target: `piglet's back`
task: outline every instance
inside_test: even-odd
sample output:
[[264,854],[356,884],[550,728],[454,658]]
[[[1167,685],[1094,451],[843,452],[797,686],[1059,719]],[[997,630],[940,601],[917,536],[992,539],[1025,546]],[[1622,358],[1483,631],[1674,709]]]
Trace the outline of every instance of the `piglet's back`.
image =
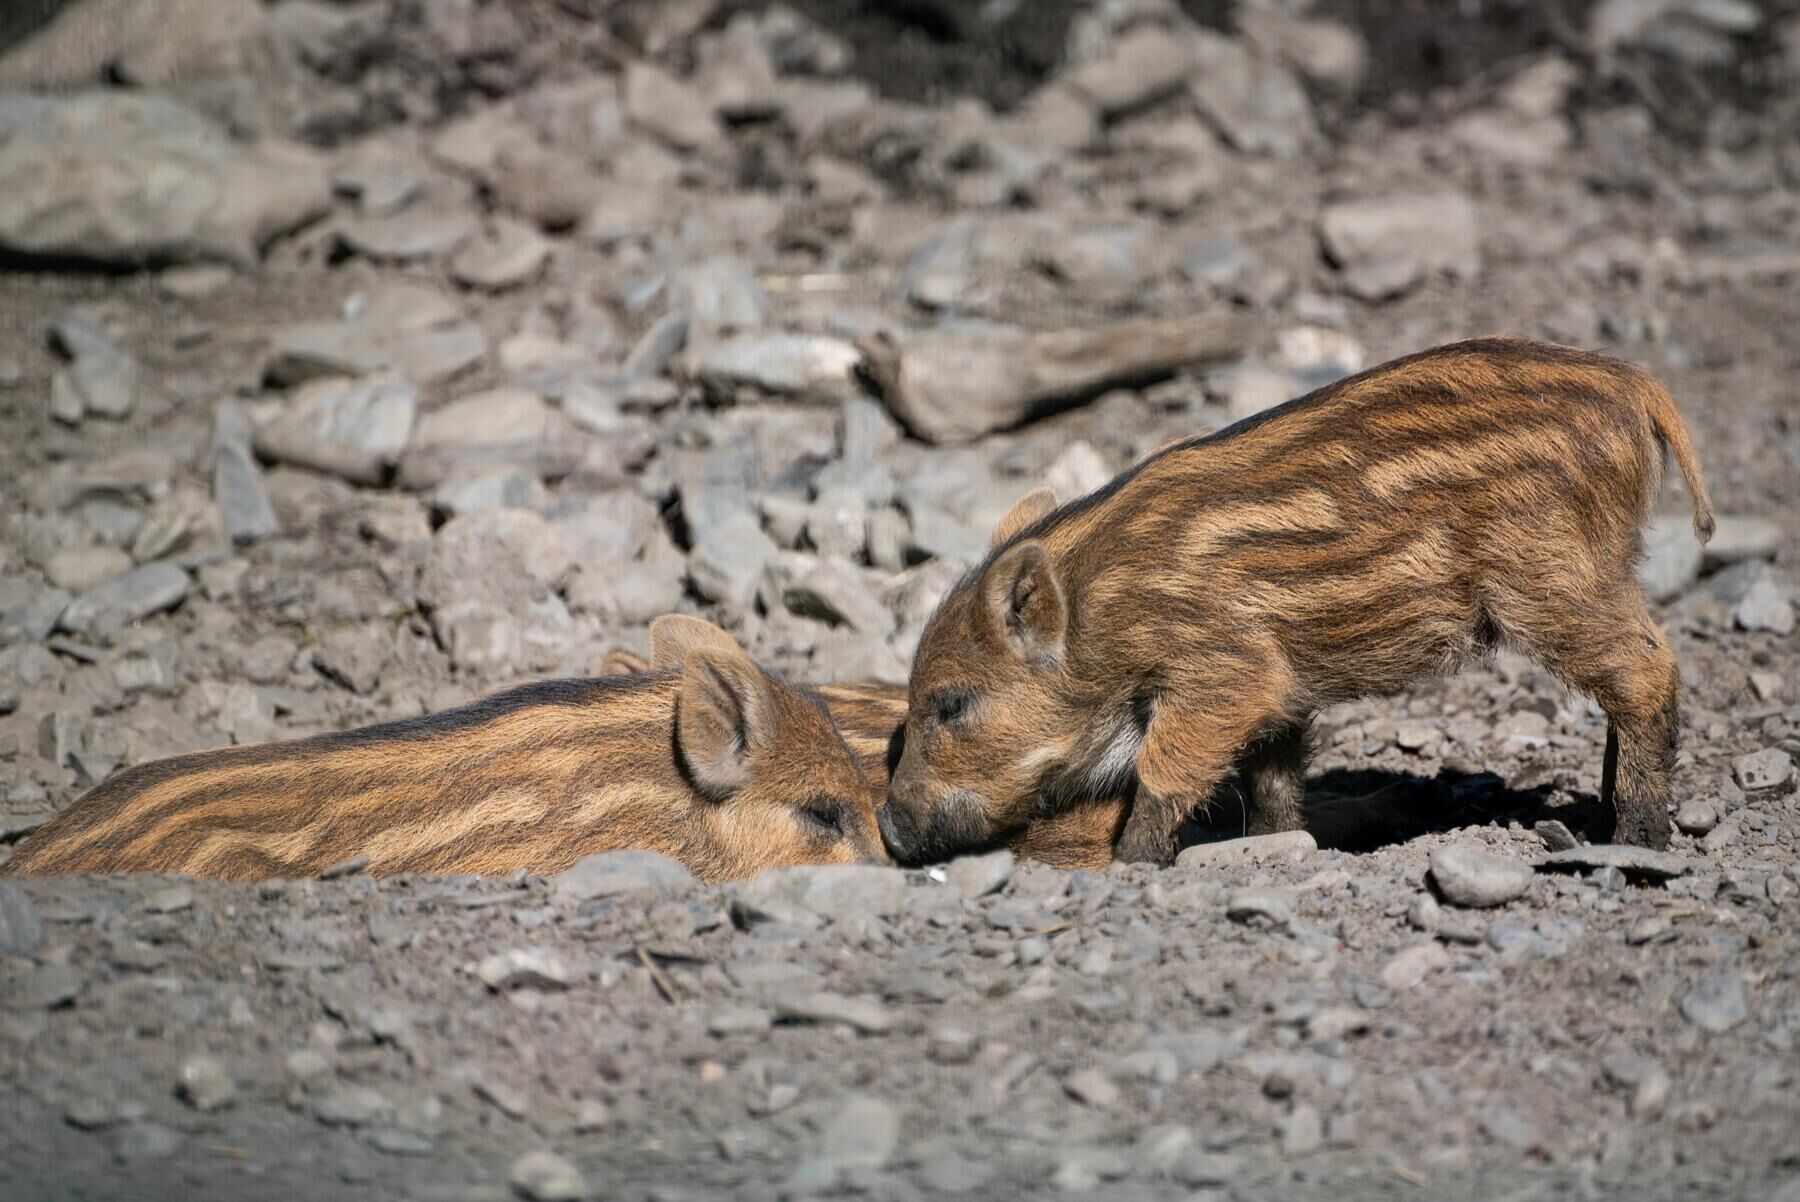
[[[1591,572],[1596,589],[1628,583],[1644,518],[1659,483],[1663,446],[1672,450],[1694,497],[1696,531],[1710,533],[1712,513],[1684,426],[1664,390],[1639,368],[1604,356],[1527,340],[1482,339],[1434,349],[1364,372],[1218,432],[1165,448],[1093,495],[1057,511],[1020,536],[1039,538],[1066,567],[1078,627],[1125,635],[1115,615],[1159,613],[1229,631],[1234,614],[1278,634],[1288,659],[1322,667],[1350,639],[1395,641],[1392,681],[1343,681],[1332,693],[1394,687],[1430,668],[1412,654],[1454,658],[1470,621],[1488,602],[1535,589],[1534,571]],[[1109,655],[1104,636],[1091,650]]]
[[112,776],[32,835],[2,869],[8,873],[167,871],[231,879],[307,876],[353,855],[368,854],[372,871],[502,872],[523,864],[541,872],[558,871],[592,850],[597,827],[606,847],[661,843],[657,822],[677,819],[692,794],[669,750],[677,679],[664,675],[552,681],[522,686],[443,713],[283,743],[220,749],[157,760]]

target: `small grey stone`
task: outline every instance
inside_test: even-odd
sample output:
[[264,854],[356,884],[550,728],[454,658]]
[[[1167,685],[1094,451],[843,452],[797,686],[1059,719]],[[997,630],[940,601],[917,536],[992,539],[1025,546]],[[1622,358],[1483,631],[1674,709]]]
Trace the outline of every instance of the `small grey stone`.
[[1199,1145],[1193,1130],[1184,1124],[1164,1123],[1145,1128],[1134,1141],[1131,1155],[1140,1172],[1161,1176],[1170,1175],[1182,1158]]
[[359,379],[332,377],[310,380],[297,387],[280,415],[255,433],[255,449],[271,459],[332,473],[356,483],[379,486],[408,447],[417,416],[418,390],[411,382],[391,372],[377,372]]
[[1719,514],[1716,519],[1714,534],[1702,550],[1708,570],[1747,560],[1769,559],[1775,555],[1785,537],[1781,524],[1765,518],[1747,515]]
[[764,568],[780,550],[748,512],[737,512],[728,517],[716,528],[705,531],[698,536],[688,560],[689,579],[695,591],[702,599],[719,603],[746,614],[753,609]]
[[919,1178],[929,1189],[941,1194],[956,1196],[976,1193],[993,1179],[994,1170],[986,1164],[971,1160],[952,1148],[945,1148],[925,1160],[919,1170]]
[[509,950],[486,957],[477,968],[477,975],[491,990],[500,991],[521,987],[541,989],[566,989],[577,979],[574,970],[560,954],[548,948],[530,947]]
[[1323,1120],[1317,1108],[1307,1103],[1298,1103],[1282,1122],[1281,1143],[1283,1156],[1303,1156],[1318,1150],[1324,1143]]
[[75,969],[63,964],[48,964],[29,972],[11,992],[7,1000],[21,1009],[54,1009],[72,1002],[79,996],[85,985],[85,980]]
[[1737,758],[1732,770],[1737,784],[1747,791],[1756,791],[1778,789],[1794,781],[1795,767],[1792,757],[1781,748],[1767,748]]
[[1239,890],[1229,897],[1226,904],[1227,916],[1236,921],[1254,927],[1285,929],[1292,927],[1295,917],[1290,901],[1280,894],[1269,890]]
[[1006,848],[984,855],[958,857],[946,869],[946,883],[963,897],[974,899],[1002,890],[1011,878],[1015,860],[1014,853]]
[[1694,536],[1691,519],[1685,515],[1670,514],[1654,517],[1646,532],[1644,542],[1644,557],[1638,569],[1638,579],[1652,601],[1667,601],[1680,594],[1698,578],[1702,562],[1702,546]]
[[692,360],[691,374],[712,395],[731,399],[739,387],[749,387],[762,394],[813,403],[836,403],[856,395],[859,389],[856,373],[863,355],[849,342],[821,335],[788,333],[741,335],[711,343]]
[[1439,271],[1468,277],[1480,268],[1480,218],[1474,203],[1458,192],[1443,192],[1430,194],[1396,195],[1327,205],[1320,219],[1320,238],[1331,261],[1341,269],[1347,290],[1366,300],[1380,300],[1403,293]]
[[1671,929],[1667,919],[1657,914],[1646,914],[1635,920],[1627,933],[1626,939],[1629,944],[1640,945],[1648,943],[1665,935]]
[[452,252],[475,232],[475,218],[462,211],[419,212],[411,210],[389,216],[356,218],[344,223],[338,230],[339,241],[351,250],[377,262],[402,262],[439,257]]
[[1703,835],[1715,828],[1719,820],[1717,809],[1709,802],[1698,799],[1689,799],[1681,804],[1674,818],[1675,825],[1684,832],[1696,836]]
[[184,1138],[178,1133],[160,1124],[146,1121],[130,1123],[122,1129],[115,1145],[119,1159],[127,1163],[167,1159],[178,1153]]
[[186,1058],[179,1066],[176,1088],[177,1096],[198,1110],[208,1112],[220,1109],[230,1104],[236,1097],[236,1086],[222,1063],[212,1056],[199,1055]]
[[1171,1168],[1170,1175],[1177,1183],[1190,1189],[1214,1189],[1228,1185],[1237,1171],[1235,1164],[1227,1158],[1207,1152],[1199,1148],[1193,1148],[1182,1154]]
[[359,874],[365,870],[371,862],[371,858],[366,852],[358,854],[331,864],[322,869],[318,874],[320,880],[334,880]]
[[1118,1086],[1099,1069],[1087,1068],[1071,1073],[1062,1080],[1063,1089],[1072,1098],[1096,1109],[1111,1109],[1117,1105],[1121,1096]]
[[429,1139],[413,1132],[383,1127],[365,1131],[363,1137],[369,1145],[386,1154],[400,1156],[422,1156],[431,1154],[435,1149],[435,1144]]
[[119,576],[132,569],[132,556],[119,548],[103,545],[63,547],[54,552],[44,564],[45,575],[55,587],[74,593],[81,593]]
[[838,1103],[822,1134],[820,1155],[839,1169],[878,1169],[886,1167],[893,1159],[899,1144],[901,1117],[896,1108],[884,1100],[864,1095],[854,1095]]
[[738,887],[732,901],[732,915],[743,927],[769,921],[798,926],[818,926],[822,920],[888,917],[899,912],[906,899],[905,874],[898,869],[871,865],[805,865],[769,870]]
[[873,585],[859,568],[841,559],[802,557],[809,560],[809,565],[801,575],[780,589],[778,594],[781,605],[795,616],[809,618],[834,626],[846,627],[865,636],[884,637],[894,629],[893,612],[877,598]]
[[1493,1105],[1486,1109],[1481,1117],[1481,1128],[1498,1143],[1518,1151],[1527,1151],[1538,1143],[1538,1138],[1530,1123],[1512,1109],[1503,1105]]
[[928,1032],[927,1055],[934,1063],[947,1064],[966,1064],[973,1059],[980,1045],[980,1040],[975,1034],[960,1027],[939,1024]]
[[587,1196],[587,1187],[582,1175],[573,1163],[553,1152],[541,1149],[525,1153],[513,1161],[509,1173],[510,1184],[521,1196],[534,1202],[577,1202]]
[[45,927],[42,917],[31,899],[19,887],[7,882],[0,882],[0,956],[24,956],[36,951],[45,943]]
[[679,889],[696,883],[696,878],[683,864],[671,857],[657,852],[639,849],[624,849],[588,855],[549,880],[552,895],[579,902],[654,889]]
[[1747,674],[1752,690],[1760,701],[1769,702],[1781,699],[1785,692],[1784,676],[1779,672],[1753,671]]
[[623,374],[633,377],[650,378],[660,376],[673,358],[686,345],[690,323],[684,313],[676,312],[665,315],[652,324],[627,355],[622,365]]
[[772,1027],[773,1018],[768,1011],[753,1007],[731,1006],[714,1011],[707,1019],[707,1032],[718,1037],[764,1034]]
[[1632,1092],[1628,1105],[1632,1117],[1642,1121],[1649,1121],[1658,1117],[1666,1107],[1673,1088],[1673,1081],[1669,1074],[1659,1066],[1653,1066],[1637,1083]]
[[1430,876],[1444,899],[1455,905],[1474,908],[1482,908],[1503,905],[1522,896],[1530,889],[1535,873],[1529,864],[1493,854],[1475,846],[1459,843],[1435,848],[1430,855]]
[[739,260],[722,258],[711,258],[681,269],[672,280],[671,290],[674,304],[685,312],[693,325],[700,330],[721,333],[756,329],[767,320],[769,302],[752,271]]
[[1682,1014],[1698,1027],[1713,1034],[1723,1034],[1750,1018],[1744,980],[1737,971],[1722,968],[1702,978],[1679,997],[1678,1004]]
[[145,898],[143,908],[150,913],[172,913],[187,909],[192,906],[194,899],[192,886],[182,883],[161,888],[154,891]]
[[1696,864],[1692,859],[1675,853],[1619,844],[1597,844],[1581,846],[1549,854],[1537,862],[1537,868],[1545,870],[1577,871],[1608,866],[1617,867],[1631,880],[1663,880],[1684,875],[1694,870]]
[[512,1118],[522,1119],[529,1116],[534,1098],[527,1090],[497,1077],[485,1076],[476,1080],[472,1087],[475,1094]]
[[1279,858],[1296,860],[1317,849],[1317,842],[1308,831],[1291,831],[1265,835],[1258,835],[1193,845],[1180,852],[1176,860],[1176,866],[1185,869],[1218,869],[1238,864],[1257,863]]
[[314,1099],[311,1107],[313,1116],[326,1125],[356,1127],[390,1119],[394,1111],[393,1105],[385,1095],[375,1088],[364,1085],[342,1085]]
[[1766,631],[1785,636],[1794,632],[1796,621],[1793,605],[1786,591],[1772,579],[1765,576],[1754,583],[1733,610],[1734,623],[1741,629],[1749,631]]
[[1449,963],[1449,954],[1436,943],[1414,945],[1397,953],[1381,968],[1379,976],[1381,984],[1391,990],[1400,991],[1410,989],[1421,983],[1426,977]]
[[882,1034],[892,1029],[896,1021],[892,1013],[877,1002],[821,991],[781,1000],[777,1005],[776,1016],[780,1021],[834,1024],[842,1024],[865,1034]]
[[502,216],[494,218],[489,229],[460,248],[451,261],[451,274],[458,282],[473,288],[496,291],[520,285],[537,275],[549,258],[551,245],[533,226]]
[[1119,1179],[1128,1175],[1131,1165],[1123,1150],[1108,1147],[1077,1145],[1059,1149],[1051,1177],[1052,1183],[1060,1189],[1072,1192],[1092,1191],[1100,1182]]
[[142,566],[78,596],[63,612],[58,621],[59,628],[80,636],[90,637],[110,633],[156,613],[179,605],[187,596],[189,585],[188,574],[173,564],[159,562]]

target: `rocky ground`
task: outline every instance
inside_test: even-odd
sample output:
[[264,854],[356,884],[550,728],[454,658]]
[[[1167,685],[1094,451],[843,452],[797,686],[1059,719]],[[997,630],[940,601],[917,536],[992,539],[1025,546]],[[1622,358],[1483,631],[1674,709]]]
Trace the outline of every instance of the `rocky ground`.
[[[1215,428],[1361,366],[1462,335],[1518,332],[1612,350],[1655,370],[1682,404],[1725,521],[1702,554],[1671,483],[1644,572],[1687,678],[1673,856],[1551,863],[1592,810],[1604,727],[1595,709],[1519,659],[1323,716],[1307,841],[1201,843],[1177,867],[1071,874],[997,858],[932,871],[799,870],[719,889],[611,859],[553,881],[346,877],[245,887],[163,878],[28,879],[0,887],[0,1184],[7,1199],[958,1196],[1800,1198],[1794,1039],[1800,1032],[1800,676],[1794,626],[1799,549],[1800,27],[1791,5],[1697,0],[1458,6],[1454,16],[1405,4],[841,3],[85,0],[22,5],[0,27],[0,415],[0,852],[118,766],[193,748],[292,736],[438,708],[531,675],[583,673],[666,609],[702,612],[802,679],[899,679],[922,620],[1013,498],[1041,482],[1073,497],[1171,436]],[[1379,810],[1340,798],[1388,785]]]

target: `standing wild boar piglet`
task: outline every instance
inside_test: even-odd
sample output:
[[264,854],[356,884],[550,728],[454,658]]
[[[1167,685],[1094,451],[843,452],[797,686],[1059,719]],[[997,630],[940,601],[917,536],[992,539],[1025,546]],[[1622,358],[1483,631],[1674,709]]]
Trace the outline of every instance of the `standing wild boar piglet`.
[[1121,859],[1167,862],[1178,826],[1235,766],[1246,773],[1251,833],[1298,828],[1308,719],[1321,705],[1395,690],[1504,644],[1528,652],[1571,686],[1594,696],[1610,718],[1601,795],[1624,842],[1666,847],[1679,688],[1675,657],[1648,612],[1633,571],[1667,447],[1689,487],[1698,538],[1710,537],[1713,514],[1686,428],[1667,393],[1639,368],[1599,355],[1527,340],[1481,339],[1440,347],[1379,366],[1227,428],[1156,451],[1099,491],[1059,508],[1040,490],[1004,518],[986,560],[949,591],[925,629],[914,661],[905,744],[880,821],[891,851],[904,861],[945,855],[1076,800],[1136,788],[1117,850]]
[[640,847],[672,855],[705,880],[740,877],[783,864],[886,862],[865,777],[818,696],[762,672],[724,631],[692,618],[665,629],[662,650],[672,668],[641,675],[531,683],[443,713],[287,742],[206,751],[146,763],[111,777],[25,840],[0,873],[165,871],[240,880],[312,875],[336,862],[366,853],[370,872],[555,873],[594,851]]

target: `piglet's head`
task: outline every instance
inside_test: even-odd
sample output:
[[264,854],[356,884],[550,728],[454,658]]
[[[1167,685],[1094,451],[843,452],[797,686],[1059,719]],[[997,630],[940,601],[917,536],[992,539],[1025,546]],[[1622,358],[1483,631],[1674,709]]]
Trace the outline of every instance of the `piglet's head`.
[[1082,729],[1081,710],[1066,700],[1062,680],[1070,611],[1062,582],[1042,542],[1018,535],[1055,508],[1054,494],[1044,488],[1023,497],[995,528],[988,560],[947,595],[925,628],[914,661],[903,750],[880,814],[882,834],[896,860],[926,863],[978,847],[1029,822],[1042,783],[1062,762]]
[[674,747],[679,764],[702,802],[694,814],[696,853],[721,867],[716,876],[742,876],[774,866],[808,863],[888,863],[863,772],[817,694],[762,671],[724,630],[698,619],[669,614],[652,622],[650,670],[679,672],[675,709]]

